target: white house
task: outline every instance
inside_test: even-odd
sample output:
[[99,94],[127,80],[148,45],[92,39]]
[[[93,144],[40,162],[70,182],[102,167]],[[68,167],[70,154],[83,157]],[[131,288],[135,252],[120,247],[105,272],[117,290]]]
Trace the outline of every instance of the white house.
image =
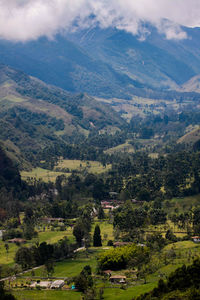
[[193,242],[198,243],[200,243],[200,236],[196,236],[192,237]]
[[51,289],[59,289],[63,287],[65,283],[64,280],[55,280],[51,285]]

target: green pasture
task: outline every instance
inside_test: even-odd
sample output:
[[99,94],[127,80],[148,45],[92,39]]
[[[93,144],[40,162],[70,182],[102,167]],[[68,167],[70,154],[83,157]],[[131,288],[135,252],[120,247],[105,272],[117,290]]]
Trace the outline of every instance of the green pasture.
[[[106,167],[103,166],[100,162],[94,161],[69,160],[60,160],[57,165],[58,166],[55,166],[53,171],[41,168],[35,168],[29,171],[23,171],[21,172],[21,176],[23,180],[28,181],[29,179],[33,179],[42,180],[45,182],[55,182],[57,176],[63,175],[68,176],[70,176],[72,171],[75,170],[80,172],[86,169],[88,173],[100,174],[107,171],[111,168],[111,165],[106,165]],[[66,172],[65,169],[69,169],[69,172]]]
[[164,206],[165,210],[167,210],[168,213],[172,213],[175,211],[177,211],[179,213],[184,213],[182,212],[188,211],[192,208],[196,207],[196,206],[200,205],[200,194],[198,194],[198,195],[181,198],[174,198],[168,201],[167,200],[164,202]]
[[[74,242],[74,238],[72,234],[72,229],[68,227],[67,231],[50,231],[40,232],[38,233],[38,237],[33,239],[29,241],[25,244],[23,246],[29,247],[30,245],[35,243],[36,241],[43,242],[51,243],[52,244],[57,242],[65,236],[67,236],[70,241],[70,242]],[[13,265],[14,263],[14,259],[16,251],[20,248],[16,244],[10,243],[8,243],[9,247],[8,252],[8,254],[6,250],[5,245],[7,242],[2,242],[4,241],[0,240],[0,264],[7,265]]]
[[105,300],[132,300],[134,296],[135,297],[150,291],[156,286],[156,283],[146,283],[148,284],[143,284],[141,285],[130,287],[125,290],[118,288],[108,288],[104,289],[104,295],[103,295]]
[[72,242],[76,241],[75,240],[74,237],[72,233],[72,229],[68,227],[66,231],[51,231],[39,232],[38,234],[38,238],[35,239],[38,239],[40,243],[42,242],[46,242],[50,244],[56,243],[64,237],[66,237]]
[[104,151],[105,153],[110,154],[118,153],[119,152],[134,153],[135,151],[133,146],[127,142],[125,143],[112,148],[110,148]]
[[[86,252],[87,251],[80,252],[76,254],[76,257],[72,258],[59,262],[55,264],[53,276],[56,277],[70,277],[77,276],[82,270],[86,265],[90,265],[94,274],[96,271],[97,263],[97,259],[96,259],[98,255],[102,250],[103,249],[90,249],[90,250]],[[35,276],[40,277],[44,276],[43,275],[44,271],[43,267],[39,268],[39,269],[35,270]],[[28,272],[25,276],[29,276]]]
[[8,243],[9,246],[8,253],[7,252],[5,246],[6,243],[1,240],[0,241],[0,264],[7,265],[11,265],[15,262],[14,261],[15,254],[18,248],[19,247],[14,244]]
[[[81,298],[81,293],[80,293],[73,291],[63,291],[43,290],[13,290],[12,292],[18,300],[55,300],[59,299],[60,300],[64,299],[71,300],[80,300]],[[138,296],[144,293],[151,291],[156,285],[155,283],[146,283],[148,284],[131,287],[130,287],[125,290],[118,288],[106,288],[105,287],[103,296],[105,300],[131,300],[133,297]],[[98,289],[97,291],[97,298],[98,296]]]
[[21,174],[22,179],[26,181],[30,178],[36,179],[38,180],[40,179],[44,181],[44,182],[48,182],[50,181],[55,182],[57,176],[63,175],[68,176],[70,175],[70,173],[60,172],[52,171],[41,168],[35,168],[30,171],[22,171]]
[[19,300],[61,300],[67,299],[68,300],[79,300],[81,299],[81,295],[79,292],[71,291],[65,290],[67,291],[63,291],[43,290],[14,290],[16,291],[12,291],[12,294]]
[[74,170],[81,171],[85,170],[86,168],[89,173],[94,173],[99,174],[109,170],[111,167],[111,165],[107,165],[105,168],[100,162],[94,161],[90,161],[72,160],[60,160],[57,165],[58,166],[55,166],[54,170],[59,169],[57,170],[68,169],[70,170],[70,172]]

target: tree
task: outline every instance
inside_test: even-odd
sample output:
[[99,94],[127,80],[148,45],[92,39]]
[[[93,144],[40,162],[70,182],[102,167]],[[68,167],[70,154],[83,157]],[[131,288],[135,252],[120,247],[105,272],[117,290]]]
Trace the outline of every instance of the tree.
[[177,240],[177,238],[172,231],[172,230],[169,229],[166,233],[165,238],[169,240],[169,241],[176,242]]
[[44,266],[48,277],[48,279],[50,275],[51,275],[51,277],[54,272],[54,262],[52,260],[48,260],[46,261]]
[[34,229],[34,224],[30,223],[25,223],[24,228],[24,237],[25,239],[30,240],[35,236],[37,235],[37,233]]
[[102,206],[99,206],[98,213],[98,219],[104,219],[105,218],[105,214],[103,209]]
[[88,288],[88,282],[87,277],[83,274],[79,274],[75,279],[74,281],[76,289],[81,292],[83,292],[87,290]]
[[104,288],[102,286],[99,290],[99,299],[102,300],[105,298],[103,296],[104,292]]
[[88,264],[87,266],[85,266],[81,272],[75,279],[75,286],[79,291],[84,292],[86,291],[93,286],[92,272],[91,268]]
[[8,259],[9,247],[9,246],[6,242],[5,245],[4,244],[6,251],[7,255],[7,259]]
[[160,224],[164,224],[166,221],[166,213],[161,209],[152,209],[150,212],[150,218],[151,224],[155,225]]
[[145,188],[142,188],[139,192],[137,196],[139,200],[144,201],[149,201],[151,196],[149,191]]
[[98,247],[102,246],[101,235],[100,229],[99,225],[96,225],[95,228],[93,238],[93,245],[94,247]]
[[15,258],[15,262],[23,267],[21,268],[24,269],[25,269],[30,267],[34,265],[33,256],[32,250],[29,248],[25,247],[21,247],[21,249],[20,247],[16,253]]
[[73,231],[73,235],[74,235],[79,246],[81,246],[83,237],[84,237],[85,232],[84,228],[84,225],[83,224],[79,222],[80,223],[77,223],[74,227]]

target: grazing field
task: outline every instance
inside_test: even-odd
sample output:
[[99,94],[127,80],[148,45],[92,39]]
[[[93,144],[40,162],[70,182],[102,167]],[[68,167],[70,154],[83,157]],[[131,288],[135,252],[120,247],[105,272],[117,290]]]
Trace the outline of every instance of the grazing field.
[[169,249],[175,248],[175,250],[183,251],[184,253],[188,251],[189,250],[193,251],[193,255],[195,253],[200,255],[200,245],[199,243],[195,243],[192,241],[182,241],[178,242],[175,242],[177,243],[167,245],[164,249],[167,250],[171,250]]
[[62,291],[44,290],[38,290],[34,291],[28,290],[17,290],[12,292],[15,297],[16,295],[17,300],[59,300],[57,299],[62,300],[66,299],[69,300],[80,300],[80,295],[82,295],[78,292],[72,291]]
[[40,243],[43,242],[48,242],[46,243],[52,244],[57,242],[62,239],[62,238],[66,236],[70,241],[70,242],[74,242],[75,241],[74,237],[72,233],[72,229],[68,227],[66,231],[51,231],[39,232],[38,238]]
[[[72,291],[59,291],[39,290],[35,291],[21,290],[18,290],[11,292],[16,296],[17,300],[58,300],[56,299],[63,300],[65,299],[70,300],[80,300],[81,298],[81,293],[76,292]],[[119,288],[105,288],[104,290],[104,294],[103,296],[105,300],[131,300],[134,296],[138,296],[144,293],[151,291],[156,285],[155,283],[150,283],[148,284],[131,287],[125,290]]]
[[63,262],[56,263],[55,270],[54,276],[59,277],[72,277],[78,275],[86,265],[90,265],[94,273],[96,270],[97,262],[96,258],[97,252],[95,252],[93,253],[95,254],[86,256],[86,253],[84,253],[79,257],[75,259],[70,259]]
[[94,161],[90,161],[72,160],[60,160],[57,165],[54,169],[55,170],[69,169],[70,172],[74,170],[81,171],[82,171],[85,169],[90,173],[94,173],[99,174],[108,171],[111,167],[111,165],[106,165],[106,167],[103,166],[100,162]]
[[131,300],[134,298],[132,297],[138,296],[144,293],[151,291],[156,285],[156,283],[146,283],[148,284],[144,284],[128,288],[125,290],[118,288],[108,288],[104,290],[104,300]]
[[53,171],[41,168],[35,168],[30,171],[22,171],[21,174],[23,180],[27,181],[30,179],[37,179],[37,180],[41,179],[45,182],[55,182],[56,178],[56,177],[61,175],[70,176],[72,171],[75,170],[80,172],[85,170],[90,173],[99,174],[100,174],[107,171],[111,168],[111,165],[107,165],[104,167],[100,162],[94,161],[69,160],[60,160],[56,167],[55,166]]
[[196,128],[195,128],[191,131],[187,133],[178,140],[177,143],[180,143],[193,144],[197,141],[199,140],[200,136],[200,129],[198,125],[197,124]]
[[164,204],[164,208],[167,213],[170,214],[176,212],[174,211],[178,211],[178,213],[182,213],[188,211],[193,208],[199,205],[200,205],[200,194],[198,194],[198,195],[181,198],[174,198],[169,201],[167,200],[165,200]]
[[45,182],[50,182],[48,181],[55,182],[57,176],[62,175],[69,176],[70,174],[71,173],[61,172],[51,171],[41,168],[36,168],[29,171],[22,171],[21,174],[23,180],[27,181],[29,179],[37,179],[37,180],[41,179]]
[[9,265],[10,265],[14,264],[14,260],[15,254],[18,248],[19,247],[14,244],[7,244],[9,245],[8,254],[5,247],[6,242],[5,244],[3,241],[0,241],[0,264]]
[[112,148],[107,149],[109,150],[103,151],[107,154],[112,154],[120,152],[133,153],[135,152],[134,147],[132,145],[127,142],[125,143]]
[[[38,237],[33,239],[29,241],[25,244],[23,246],[29,247],[30,245],[35,243],[37,241],[41,242],[54,243],[58,242],[61,239],[65,236],[67,236],[70,241],[70,242],[74,242],[74,238],[72,234],[72,229],[68,228],[67,231],[50,231],[40,232],[38,233]],[[0,254],[1,252],[0,259],[0,264],[7,265],[13,265],[14,263],[14,259],[16,251],[19,249],[19,245],[18,247],[17,245],[12,243],[8,243],[9,248],[7,253],[5,246],[6,242],[0,241]]]
[[[71,258],[60,262],[56,262],[53,275],[55,277],[70,277],[77,276],[82,270],[86,265],[90,265],[94,274],[96,271],[97,263],[97,259],[96,259],[98,255],[102,250],[103,249],[90,249],[89,251],[85,251],[77,253],[75,258]],[[43,271],[44,271],[43,267],[36,269],[35,271],[35,276],[39,277],[43,276]],[[25,275],[29,277],[29,273]]]

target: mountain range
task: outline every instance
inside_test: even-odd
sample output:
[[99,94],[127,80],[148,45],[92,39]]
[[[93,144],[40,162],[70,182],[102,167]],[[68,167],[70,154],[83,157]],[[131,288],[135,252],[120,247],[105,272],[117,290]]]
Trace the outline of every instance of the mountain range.
[[94,27],[87,30],[79,30],[63,35],[57,35],[52,41],[45,38],[41,38],[36,41],[32,41],[24,43],[15,43],[3,40],[0,41],[0,52],[1,62],[23,71],[30,75],[38,78],[49,84],[54,85],[73,93],[81,92],[85,92],[93,96],[108,98],[116,97],[117,98],[130,99],[135,95],[144,97],[159,98],[174,98],[174,91],[181,93],[185,96],[186,92],[199,92],[198,84],[195,84],[195,77],[199,75],[200,65],[200,28],[182,28],[187,34],[188,38],[183,40],[168,40],[153,27],[147,24],[146,29],[147,34],[145,39],[114,28],[102,29],[98,27]]

